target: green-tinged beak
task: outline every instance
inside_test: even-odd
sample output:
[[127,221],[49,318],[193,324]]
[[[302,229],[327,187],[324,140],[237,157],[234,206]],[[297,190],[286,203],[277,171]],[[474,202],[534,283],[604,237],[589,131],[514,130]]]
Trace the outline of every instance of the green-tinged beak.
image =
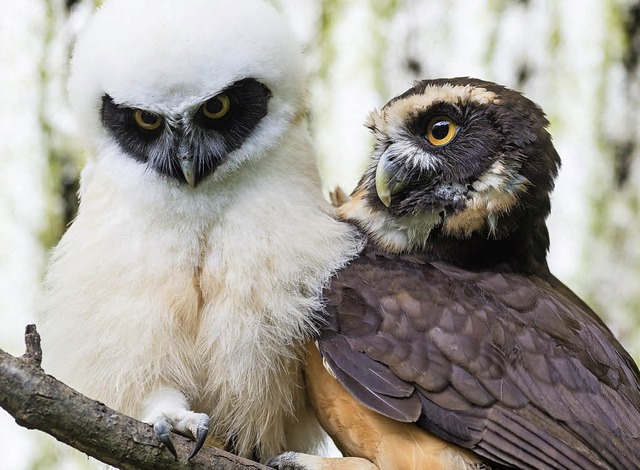
[[192,157],[181,157],[180,164],[181,169],[187,183],[190,187],[194,188],[196,185],[196,168]]
[[406,182],[397,180],[395,177],[395,173],[392,169],[392,165],[389,161],[389,152],[387,151],[382,154],[376,169],[376,190],[379,198],[386,207],[390,207],[392,196],[406,187]]

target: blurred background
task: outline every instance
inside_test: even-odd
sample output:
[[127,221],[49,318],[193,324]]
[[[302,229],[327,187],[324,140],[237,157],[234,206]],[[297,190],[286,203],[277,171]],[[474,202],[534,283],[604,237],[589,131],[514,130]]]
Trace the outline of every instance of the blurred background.
[[[522,91],[545,110],[551,122],[550,130],[563,161],[552,203],[550,269],[599,312],[636,359],[640,359],[640,192],[640,0],[272,0],[290,21],[307,57],[310,97],[310,121],[326,191],[338,185],[351,190],[367,162],[372,140],[363,125],[367,113],[411,86],[415,79],[469,75],[494,81]],[[22,353],[24,325],[35,321],[38,293],[49,249],[56,243],[75,213],[78,172],[85,158],[76,138],[76,126],[68,110],[65,88],[71,44],[97,2],[50,0],[0,0],[0,348],[15,355]],[[0,469],[86,469],[86,458],[58,456],[50,439],[38,432],[22,429],[0,408]]]

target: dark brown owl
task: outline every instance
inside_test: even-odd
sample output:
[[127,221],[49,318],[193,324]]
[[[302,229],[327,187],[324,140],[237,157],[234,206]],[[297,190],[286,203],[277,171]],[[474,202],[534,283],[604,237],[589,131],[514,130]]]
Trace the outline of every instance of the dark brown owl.
[[546,128],[548,123],[540,108],[517,92],[489,82],[466,78],[424,80],[371,115],[368,124],[377,139],[371,165],[348,202],[340,208],[341,216],[361,229],[368,242],[363,252],[335,277],[326,291],[326,321],[316,345],[310,345],[307,384],[309,397],[322,424],[348,459],[330,460],[299,454],[286,454],[279,459],[280,468],[421,469],[640,469],[640,374],[635,363],[595,313],[549,272],[546,257],[550,242],[545,220],[550,210],[550,195],[560,162]]

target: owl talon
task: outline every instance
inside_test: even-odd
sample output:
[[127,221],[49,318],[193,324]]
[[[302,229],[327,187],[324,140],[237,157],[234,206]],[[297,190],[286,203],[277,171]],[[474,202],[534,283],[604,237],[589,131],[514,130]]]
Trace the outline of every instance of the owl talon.
[[156,419],[153,424],[153,428],[154,432],[162,444],[164,444],[177,461],[178,458],[176,450],[170,437],[170,433],[172,429],[171,425],[166,417],[163,416]]
[[196,444],[192,451],[188,457],[188,460],[192,459],[200,450],[203,446],[206,440],[208,434],[209,428],[209,417],[206,415],[203,416],[198,424],[196,435],[194,436],[196,439]]

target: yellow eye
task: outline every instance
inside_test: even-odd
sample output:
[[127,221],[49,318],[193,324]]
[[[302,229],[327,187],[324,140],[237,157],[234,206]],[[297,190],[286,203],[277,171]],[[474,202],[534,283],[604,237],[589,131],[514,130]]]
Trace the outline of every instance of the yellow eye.
[[215,120],[220,119],[227,115],[230,109],[231,104],[229,98],[224,94],[220,94],[206,101],[203,105],[201,109],[203,114],[206,118]]
[[429,123],[427,129],[427,139],[433,146],[443,146],[449,143],[456,135],[457,127],[455,123],[451,118],[444,116],[439,116],[432,119]]
[[151,131],[158,129],[161,125],[163,121],[162,117],[155,113],[138,109],[134,111],[134,118],[137,125],[143,129]]

